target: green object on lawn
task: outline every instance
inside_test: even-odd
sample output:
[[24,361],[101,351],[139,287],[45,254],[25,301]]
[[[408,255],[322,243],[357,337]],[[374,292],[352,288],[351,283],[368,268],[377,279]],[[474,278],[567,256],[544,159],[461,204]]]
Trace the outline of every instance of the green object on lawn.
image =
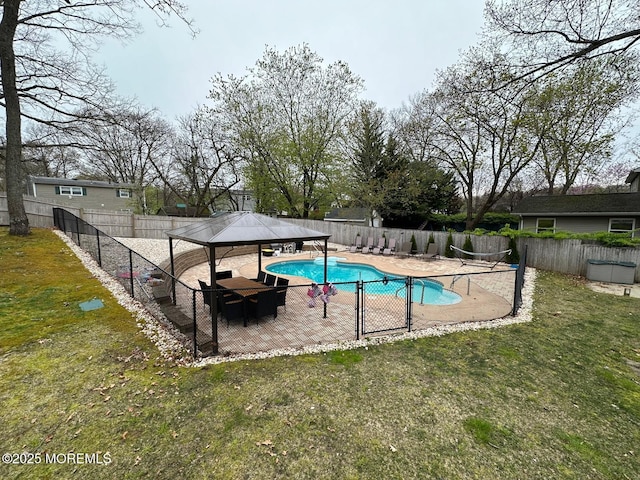
[[92,300],[80,303],[79,305],[82,311],[88,311],[98,309],[103,307],[104,306],[100,299],[92,299]]

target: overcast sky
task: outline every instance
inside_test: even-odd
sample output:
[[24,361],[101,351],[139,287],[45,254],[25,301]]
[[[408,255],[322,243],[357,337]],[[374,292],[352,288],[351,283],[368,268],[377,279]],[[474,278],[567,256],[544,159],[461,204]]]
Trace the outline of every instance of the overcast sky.
[[171,28],[157,28],[152,14],[142,11],[140,17],[146,31],[125,46],[115,41],[104,45],[95,61],[104,64],[121,97],[135,97],[147,108],[156,107],[168,120],[192,112],[198,105],[206,104],[211,78],[216,74],[241,76],[261,58],[267,45],[283,52],[290,47],[305,43],[329,64],[339,60],[346,62],[354,73],[364,80],[366,89],[362,96],[387,109],[399,107],[411,96],[432,86],[435,72],[454,64],[462,51],[476,43],[483,21],[484,2],[480,0],[324,0],[320,1],[288,0],[186,0],[200,33],[193,39],[187,28],[174,19]]

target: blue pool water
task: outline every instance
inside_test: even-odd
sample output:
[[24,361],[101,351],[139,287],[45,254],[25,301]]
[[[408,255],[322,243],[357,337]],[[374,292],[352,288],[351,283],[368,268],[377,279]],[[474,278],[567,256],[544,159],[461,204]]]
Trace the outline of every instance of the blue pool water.
[[[396,295],[403,298],[406,296],[405,277],[399,277],[381,271],[369,265],[353,263],[344,263],[335,258],[329,257],[327,264],[327,275],[328,281],[334,283],[338,290],[355,292],[355,282],[359,280],[366,282],[383,280],[386,276],[389,282],[385,285],[381,281],[370,286],[369,293],[384,295]],[[278,275],[289,275],[303,277],[321,285],[324,280],[324,259],[318,258],[314,260],[292,260],[273,263],[265,268],[268,272]],[[458,303],[461,299],[460,295],[442,288],[442,284],[435,281],[426,279],[415,279],[413,293],[413,302],[437,305],[446,305]]]

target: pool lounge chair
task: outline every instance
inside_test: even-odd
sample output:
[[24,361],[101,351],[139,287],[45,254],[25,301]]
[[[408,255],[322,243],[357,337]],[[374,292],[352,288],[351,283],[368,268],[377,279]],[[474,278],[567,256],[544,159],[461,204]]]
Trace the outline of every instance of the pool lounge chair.
[[386,239],[385,237],[380,237],[382,238],[379,238],[378,244],[372,251],[373,254],[381,254],[385,247]]
[[396,256],[406,257],[410,255],[411,246],[411,242],[403,242],[401,245],[400,249],[398,249],[395,253]]
[[358,235],[355,242],[350,248],[350,253],[356,253],[357,251],[362,249],[362,237],[359,235]]
[[372,251],[373,247],[374,240],[373,237],[368,237],[367,243],[366,246],[363,246],[362,251],[362,253],[369,253]]
[[389,240],[389,243],[387,247],[382,251],[383,255],[392,255],[395,253],[396,245],[396,240],[397,239],[393,238]]
[[438,252],[438,248],[436,244],[434,243],[429,243],[427,249],[425,253],[425,259],[429,260],[437,258],[439,256]]

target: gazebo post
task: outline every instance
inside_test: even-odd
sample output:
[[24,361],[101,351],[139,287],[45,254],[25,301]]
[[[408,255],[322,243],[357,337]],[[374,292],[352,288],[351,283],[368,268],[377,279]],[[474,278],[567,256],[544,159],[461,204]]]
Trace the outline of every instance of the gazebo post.
[[[261,259],[262,255],[261,252],[262,250],[260,242],[258,245],[258,274],[262,271],[261,262],[262,264]],[[256,277],[258,276],[257,274]]]
[[210,255],[210,268],[211,296],[211,303],[212,339],[212,354],[218,354],[218,331],[217,329],[218,325],[217,321],[218,313],[217,309],[218,303],[218,291],[216,287],[215,252],[215,246],[209,244]]

